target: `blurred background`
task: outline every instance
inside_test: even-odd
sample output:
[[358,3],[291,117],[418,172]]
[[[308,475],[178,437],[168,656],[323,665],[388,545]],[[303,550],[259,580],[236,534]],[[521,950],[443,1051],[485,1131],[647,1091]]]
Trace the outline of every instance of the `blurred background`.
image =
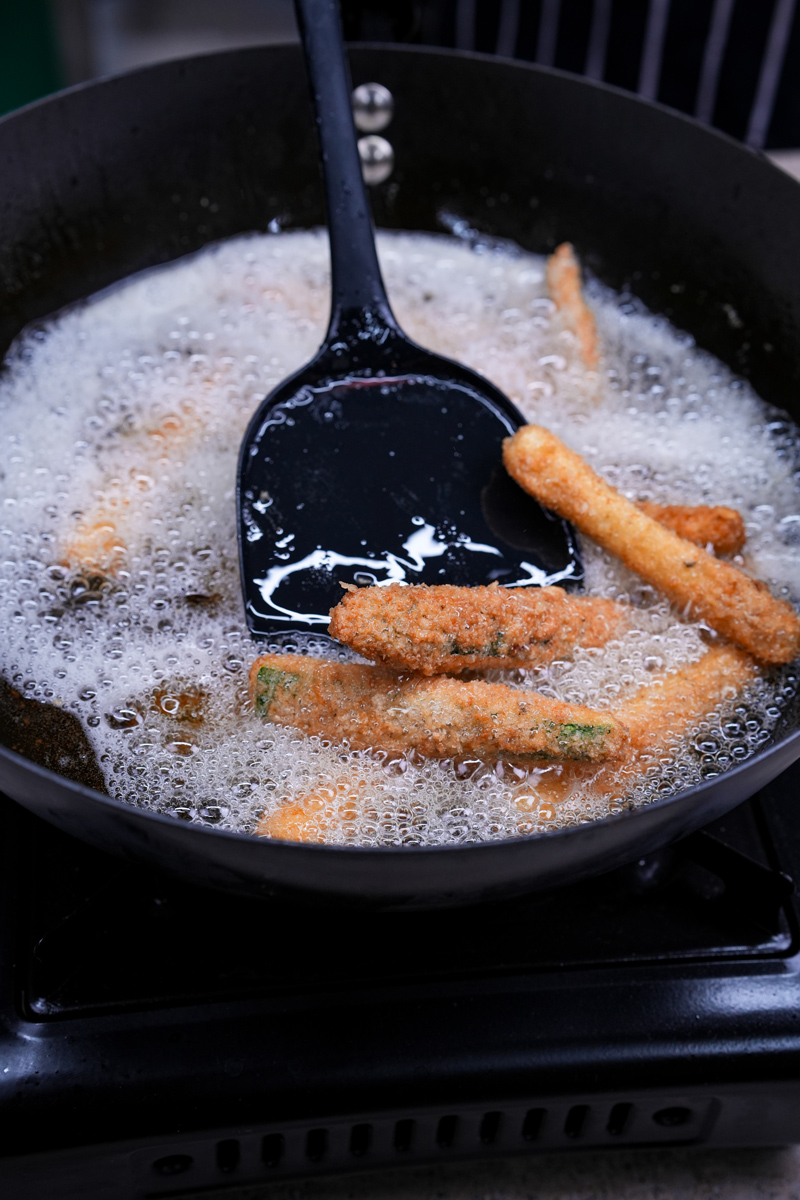
[[[390,41],[453,47],[533,61],[611,83],[700,118],[758,149],[785,151],[800,148],[800,3],[796,0],[342,0],[345,29],[349,40]],[[8,111],[70,84],[168,58],[241,46],[291,41],[297,38],[291,0],[0,0],[0,113]]]

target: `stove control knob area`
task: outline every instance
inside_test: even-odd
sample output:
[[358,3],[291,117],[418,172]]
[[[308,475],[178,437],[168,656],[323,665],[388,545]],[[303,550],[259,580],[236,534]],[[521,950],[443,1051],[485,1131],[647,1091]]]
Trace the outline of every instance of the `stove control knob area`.
[[673,1106],[659,1110],[653,1114],[653,1121],[660,1126],[667,1128],[679,1127],[687,1124],[691,1122],[694,1115],[690,1108],[682,1106]]

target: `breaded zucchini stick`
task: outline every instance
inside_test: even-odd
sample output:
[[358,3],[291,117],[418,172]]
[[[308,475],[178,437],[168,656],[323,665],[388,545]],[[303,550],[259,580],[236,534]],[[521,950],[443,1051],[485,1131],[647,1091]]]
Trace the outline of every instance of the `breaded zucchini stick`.
[[145,494],[153,485],[152,475],[165,465],[173,451],[194,442],[203,429],[202,423],[186,404],[184,413],[171,413],[154,426],[137,435],[130,461],[137,464],[125,473],[110,476],[102,490],[96,493],[96,506],[81,516],[75,525],[61,539],[60,554],[62,563],[75,570],[94,571],[112,578],[127,564],[130,543],[141,537],[141,517],[140,506]]
[[528,425],[504,441],[503,456],[507,471],[542,504],[573,523],[665,595],[687,616],[706,621],[712,628],[765,662],[785,664],[800,654],[800,620],[789,603],[775,599],[765,585],[659,525],[598,476],[585,461],[566,447],[556,436],[540,426]]
[[635,506],[652,519],[688,541],[705,548],[710,545],[718,556],[739,554],[744,547],[746,536],[743,519],[737,511],[726,506],[686,505],[663,505],[640,500]]
[[[754,659],[729,644],[711,647],[701,660],[678,671],[657,677],[614,712],[630,730],[630,742],[621,760],[599,765],[570,762],[558,765],[538,780],[536,787],[517,796],[514,802],[523,814],[534,812],[543,804],[558,804],[573,794],[584,792],[588,798],[622,797],[629,793],[643,774],[723,703],[733,700],[759,673]],[[261,818],[256,834],[285,840],[324,842],[332,831],[355,823],[363,814],[369,779],[354,769],[332,783],[316,787]]]
[[295,799],[262,816],[255,830],[257,836],[293,841],[325,842],[328,832],[356,822],[361,815],[364,805],[364,794],[369,782],[367,778],[353,772],[329,784],[322,784],[300,795]]
[[[581,360],[588,369],[597,370],[600,357],[600,344],[594,317],[583,296],[580,267],[571,244],[563,242],[547,260],[546,277],[551,297],[566,323],[577,338]],[[724,507],[670,505],[666,506],[641,501],[637,506],[653,519],[689,541],[705,547],[711,544],[717,555],[732,555],[740,552],[745,542],[744,525],[740,515],[734,510]]]
[[471,587],[394,585],[347,590],[341,602],[331,610],[330,635],[365,657],[395,668],[428,674],[456,674],[466,669],[507,668],[545,664],[561,658],[570,658],[577,646],[600,647],[629,628],[627,609],[611,600],[569,595],[559,587],[529,588],[503,588],[496,585]]
[[412,749],[432,759],[467,756],[518,763],[567,758],[596,762],[620,755],[627,744],[627,734],[619,722],[605,714],[583,706],[566,704],[534,693],[481,681],[462,681],[446,677],[399,676],[387,668],[335,662],[298,655],[265,655],[256,660],[250,672],[250,696],[257,715],[312,735],[348,741],[352,749],[378,749],[400,754]]
[[[600,344],[594,317],[583,296],[580,267],[571,244],[563,242],[547,260],[546,277],[551,296],[563,318],[577,338],[581,360],[588,369],[597,370],[600,357]],[[637,506],[653,519],[689,541],[704,547],[712,544],[716,555],[732,555],[740,552],[745,542],[744,524],[739,514],[727,507],[669,505],[665,506],[642,501]]]
[[548,258],[546,268],[546,279],[551,298],[567,325],[576,337],[581,360],[588,370],[597,370],[600,358],[599,341],[594,317],[583,296],[580,267],[571,244],[565,242]]
[[629,730],[630,741],[622,760],[597,767],[567,762],[540,777],[536,788],[514,800],[518,807],[528,811],[543,802],[559,803],[575,793],[585,792],[588,798],[623,797],[651,767],[657,767],[660,759],[722,704],[731,701],[760,675],[758,665],[751,656],[731,645],[722,644],[711,647],[699,661],[677,671],[656,677],[625,703],[613,711]]

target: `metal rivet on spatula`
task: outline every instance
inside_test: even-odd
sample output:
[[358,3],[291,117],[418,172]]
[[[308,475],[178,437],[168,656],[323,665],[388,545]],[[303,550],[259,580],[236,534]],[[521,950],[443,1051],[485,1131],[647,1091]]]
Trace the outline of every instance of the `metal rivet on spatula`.
[[392,146],[385,138],[374,135],[369,135],[358,140],[358,149],[362,165],[362,172],[366,183],[370,185],[377,185],[386,180],[392,172],[394,165],[394,151]]
[[359,85],[351,94],[354,121],[358,130],[364,133],[377,133],[385,129],[392,120],[394,108],[393,96],[387,88],[378,83],[372,82]]

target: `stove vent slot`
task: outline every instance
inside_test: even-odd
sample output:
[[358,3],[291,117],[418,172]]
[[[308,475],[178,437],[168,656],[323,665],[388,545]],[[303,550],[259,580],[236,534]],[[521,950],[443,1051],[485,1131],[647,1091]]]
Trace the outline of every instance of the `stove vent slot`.
[[500,1111],[489,1111],[484,1114],[481,1121],[479,1129],[479,1137],[481,1142],[485,1145],[491,1145],[495,1143],[499,1134],[503,1115]]
[[167,1178],[181,1175],[190,1170],[194,1163],[193,1157],[186,1154],[170,1154],[155,1160],[152,1165],[153,1172],[159,1176]]
[[236,1170],[239,1164],[241,1155],[240,1144],[238,1139],[226,1139],[217,1143],[216,1150],[216,1159],[218,1170],[224,1173],[230,1173]]
[[314,1128],[308,1131],[306,1138],[306,1158],[311,1162],[316,1163],[321,1162],[325,1156],[328,1146],[329,1135],[327,1128]]
[[353,1126],[350,1135],[349,1150],[352,1155],[358,1157],[362,1157],[368,1153],[372,1142],[372,1136],[373,1132],[372,1125],[368,1123],[361,1123]]
[[415,1121],[412,1119],[402,1119],[395,1122],[393,1141],[393,1145],[395,1150],[401,1153],[406,1153],[411,1150],[414,1138],[415,1126]]
[[534,1142],[539,1138],[547,1111],[543,1108],[532,1108],[527,1111],[522,1126],[522,1137],[527,1142]]
[[653,1121],[658,1125],[667,1128],[679,1127],[687,1124],[692,1121],[694,1114],[691,1109],[683,1106],[672,1106],[658,1111],[653,1114]]
[[284,1155],[285,1144],[285,1140],[283,1135],[279,1133],[273,1133],[263,1136],[261,1144],[261,1159],[265,1166],[274,1169],[280,1165]]
[[580,1137],[584,1131],[590,1110],[587,1104],[572,1106],[568,1111],[564,1126],[564,1132],[567,1137],[574,1139]]
[[610,1112],[606,1128],[608,1133],[613,1136],[620,1136],[624,1134],[629,1123],[633,1109],[633,1105],[629,1103],[617,1103],[612,1108]]
[[442,1116],[439,1120],[436,1132],[436,1145],[442,1149],[450,1149],[454,1145],[458,1128],[459,1119],[456,1114]]

